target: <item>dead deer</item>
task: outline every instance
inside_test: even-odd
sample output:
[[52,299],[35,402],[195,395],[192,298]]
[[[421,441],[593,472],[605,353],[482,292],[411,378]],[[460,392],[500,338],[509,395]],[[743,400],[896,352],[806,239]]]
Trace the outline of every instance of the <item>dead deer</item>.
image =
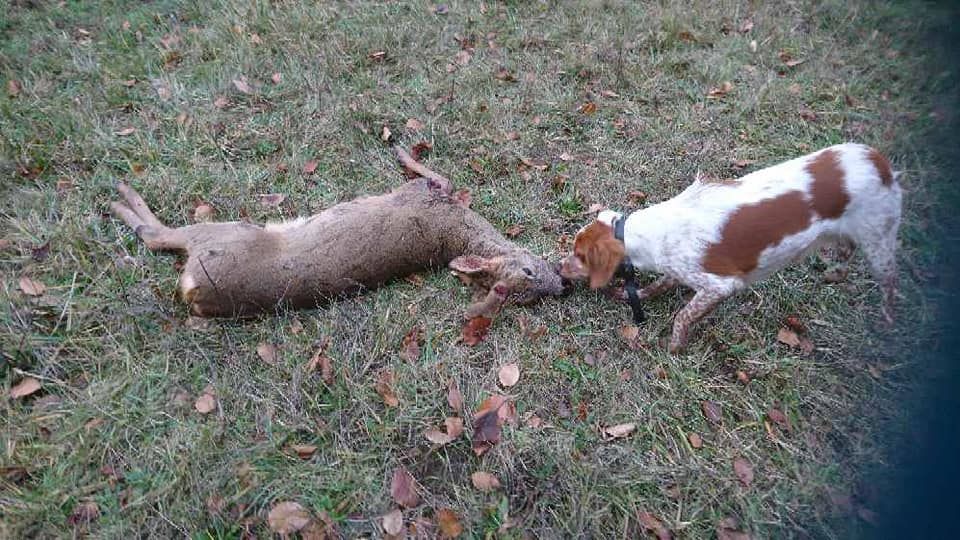
[[507,240],[490,223],[452,196],[452,182],[413,160],[404,150],[395,148],[402,165],[419,176],[386,194],[343,202],[310,217],[262,226],[243,222],[201,223],[175,228],[167,227],[155,216],[137,192],[122,182],[117,188],[124,201],[111,203],[113,213],[133,229],[150,250],[185,251],[188,257],[179,280],[179,293],[194,315],[205,317],[249,316],[285,305],[296,308],[310,308],[332,298],[380,286],[392,279],[447,264],[464,282],[475,286],[475,299],[465,312],[467,318],[496,313],[505,302],[526,304],[545,296],[563,294],[565,286],[556,266]]

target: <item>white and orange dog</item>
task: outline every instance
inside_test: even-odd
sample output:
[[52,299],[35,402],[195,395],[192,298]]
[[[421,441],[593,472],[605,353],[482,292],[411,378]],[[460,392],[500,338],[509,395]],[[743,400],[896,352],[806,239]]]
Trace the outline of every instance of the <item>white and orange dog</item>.
[[[592,289],[607,285],[622,262],[630,262],[637,270],[662,272],[663,277],[639,291],[639,299],[649,298],[682,284],[695,290],[694,298],[676,315],[669,348],[674,353],[686,345],[690,325],[709,313],[720,301],[787,266],[826,241],[849,240],[861,247],[883,292],[882,315],[887,322],[893,324],[893,304],[897,286],[896,241],[901,212],[901,189],[886,157],[865,145],[848,143],[834,146],[752,173],[736,181],[712,182],[697,180],[676,197],[626,216],[606,210],[576,234],[573,253],[563,260],[561,274],[568,279],[589,279]],[[614,233],[622,219],[622,241]]]

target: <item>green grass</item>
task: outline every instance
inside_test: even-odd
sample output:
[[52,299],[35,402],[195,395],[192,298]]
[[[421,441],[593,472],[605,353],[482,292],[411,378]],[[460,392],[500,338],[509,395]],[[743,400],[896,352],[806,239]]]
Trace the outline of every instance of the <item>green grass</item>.
[[[161,2],[11,2],[0,12],[0,237],[11,243],[0,252],[2,384],[13,387],[26,373],[42,379],[44,389],[27,399],[4,400],[0,489],[0,533],[6,537],[63,537],[83,529],[97,536],[237,538],[245,528],[267,536],[266,515],[275,501],[292,500],[331,517],[345,537],[379,533],[379,517],[391,510],[389,476],[402,463],[420,481],[423,502],[407,519],[453,508],[471,537],[629,537],[639,535],[638,511],[649,511],[682,538],[710,537],[721,518],[734,515],[754,537],[846,537],[871,526],[860,518],[874,496],[861,479],[887,462],[877,430],[898,420],[897,396],[914,381],[909,349],[924,344],[923,324],[933,317],[917,277],[937,252],[928,229],[945,174],[929,141],[953,118],[931,115],[958,81],[926,39],[949,19],[928,4],[872,2],[561,2],[450,2],[447,14],[434,14],[426,2]],[[403,282],[314,310],[190,329],[185,308],[175,301],[175,258],[150,253],[106,210],[118,179],[132,182],[166,223],[183,225],[197,199],[212,203],[221,219],[275,220],[314,212],[359,195],[382,192],[403,181],[380,131],[387,124],[401,144],[433,141],[427,164],[473,192],[474,208],[502,229],[522,222],[521,244],[556,260],[560,235],[575,232],[593,202],[623,209],[631,191],[644,190],[652,203],[674,196],[699,173],[734,178],[734,160],[754,160],[746,172],[846,139],[870,143],[892,156],[908,191],[902,239],[902,324],[890,334],[877,332],[879,294],[858,256],[845,283],[823,284],[825,264],[814,256],[726,303],[695,331],[689,351],[670,357],[663,344],[683,292],[650,303],[637,352],[617,336],[629,310],[590,292],[503,313],[484,342],[472,349],[456,344],[468,291],[443,272],[429,276],[422,287]],[[445,399],[448,380],[456,380],[471,411],[497,387],[497,368],[518,361],[523,377],[513,390],[520,416],[538,414],[549,426],[506,428],[501,443],[478,459],[466,438],[433,450],[422,434],[451,413]],[[776,343],[777,329],[790,313],[806,321],[817,350],[807,358]],[[301,368],[326,336],[338,376],[331,387]],[[396,374],[400,407],[386,409],[374,389],[376,374],[386,367]],[[424,353],[412,364],[398,358],[402,337],[416,323],[425,329]],[[504,487],[491,495],[475,491],[468,477],[477,469],[496,473]],[[77,502],[96,501],[101,516],[86,526],[67,522]],[[635,421],[639,430],[628,439],[604,442],[597,427]],[[191,405],[208,384],[217,392],[221,409],[203,417]],[[738,484],[731,462],[740,455],[752,462],[757,477],[748,489]],[[22,295],[16,283],[22,275],[42,281],[49,291],[39,300]],[[268,367],[254,353],[262,340],[280,345],[280,362]],[[723,424],[712,427],[699,410],[704,399],[723,405]],[[765,413],[781,406],[793,428],[766,430]],[[521,315],[550,331],[533,343],[518,328]],[[256,202],[262,193],[285,193],[290,204],[268,210]],[[469,63],[449,72],[463,41],[474,46]],[[297,442],[319,446],[306,462],[288,451]],[[706,92],[728,80],[734,85],[727,97],[709,100]],[[255,93],[240,94],[231,81],[245,75]],[[223,512],[207,511],[211,495],[225,499]],[[854,499],[853,513],[832,502],[838,495]],[[426,124],[420,135],[404,127],[409,117]],[[548,169],[521,169],[524,158],[542,161]],[[780,50],[806,62],[787,69]],[[688,446],[689,431],[703,436],[703,449]],[[313,176],[299,173],[311,158],[319,162]],[[608,354],[592,366],[583,357],[599,350]],[[737,30],[748,15],[756,25],[745,35]],[[11,78],[21,83],[19,96],[5,91]],[[49,242],[49,255],[34,258],[33,249]],[[588,100],[598,104],[593,115],[578,110]],[[737,382],[738,369],[751,373],[749,385]],[[504,67],[514,80],[494,77]]]

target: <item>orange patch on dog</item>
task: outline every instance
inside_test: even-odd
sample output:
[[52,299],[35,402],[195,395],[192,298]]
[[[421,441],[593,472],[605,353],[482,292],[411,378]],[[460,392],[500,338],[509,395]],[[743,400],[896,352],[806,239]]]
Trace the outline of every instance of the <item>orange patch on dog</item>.
[[813,178],[813,182],[811,187],[812,205],[817,214],[823,218],[835,219],[840,217],[850,200],[849,195],[846,190],[845,185],[844,173],[835,150],[828,150],[822,152],[815,158],[807,164],[806,169]]
[[871,148],[868,154],[868,159],[872,162],[878,173],[884,186],[890,186],[893,182],[893,173],[889,162],[886,157],[876,150]]
[[708,272],[718,275],[745,275],[756,269],[760,255],[766,248],[777,245],[785,237],[802,231],[810,225],[811,219],[810,206],[801,191],[791,191],[774,198],[741,207],[732,214],[721,230],[720,241],[708,246],[703,263],[703,268]]
[[616,239],[612,227],[601,222],[595,221],[586,227],[576,235],[574,246],[574,253],[583,263],[587,267],[590,277],[590,286],[595,289],[601,287],[609,282],[623,258],[625,251],[623,243]]

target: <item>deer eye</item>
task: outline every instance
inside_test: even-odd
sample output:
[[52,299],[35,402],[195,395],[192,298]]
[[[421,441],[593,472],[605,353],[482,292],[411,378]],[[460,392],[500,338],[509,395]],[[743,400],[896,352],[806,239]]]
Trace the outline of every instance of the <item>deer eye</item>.
[[533,273],[529,268],[525,267],[523,267],[522,270],[527,277],[533,277]]

